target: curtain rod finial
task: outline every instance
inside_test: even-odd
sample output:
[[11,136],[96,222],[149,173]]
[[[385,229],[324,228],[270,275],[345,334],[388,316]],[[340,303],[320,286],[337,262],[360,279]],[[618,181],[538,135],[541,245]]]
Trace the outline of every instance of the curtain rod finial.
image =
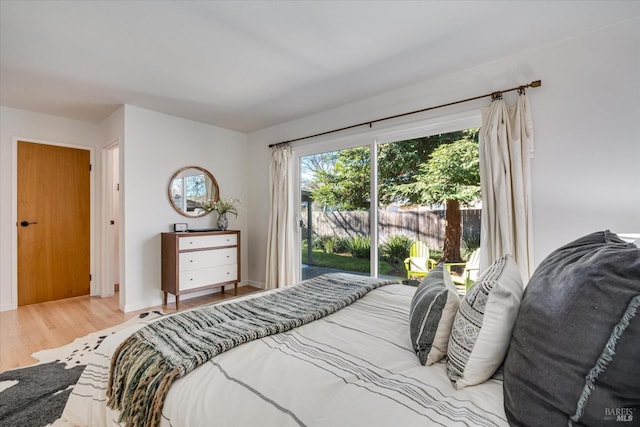
[[531,82],[529,86],[533,88],[538,87],[540,87],[542,83],[541,84],[541,80],[537,80],[532,82]]

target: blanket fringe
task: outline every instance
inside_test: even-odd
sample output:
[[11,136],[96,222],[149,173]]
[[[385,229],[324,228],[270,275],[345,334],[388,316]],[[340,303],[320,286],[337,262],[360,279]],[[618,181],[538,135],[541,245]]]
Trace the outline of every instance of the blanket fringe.
[[[147,343],[135,335],[130,337],[121,344],[116,352],[118,356],[111,361],[111,372],[107,392],[107,406],[113,409],[122,409],[118,422],[125,422],[127,427],[132,427],[144,425],[155,426],[159,425],[165,398],[171,385],[179,375],[179,369],[169,367],[160,353]],[[149,395],[155,396],[150,405],[147,401]]]

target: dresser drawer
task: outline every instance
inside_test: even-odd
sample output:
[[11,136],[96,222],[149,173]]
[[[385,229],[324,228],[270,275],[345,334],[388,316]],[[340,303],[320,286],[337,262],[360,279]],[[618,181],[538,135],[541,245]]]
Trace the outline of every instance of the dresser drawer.
[[188,290],[202,286],[212,285],[218,283],[229,282],[237,280],[237,264],[233,264],[195,270],[181,271],[179,275],[180,279],[180,291]]
[[194,236],[188,236],[180,237],[178,247],[179,250],[199,249],[212,247],[229,246],[233,246],[237,245],[237,234],[224,234],[220,235]]
[[213,249],[198,251],[183,252],[179,254],[179,271],[186,271],[232,264],[237,264],[237,248],[233,247],[231,248],[217,249]]

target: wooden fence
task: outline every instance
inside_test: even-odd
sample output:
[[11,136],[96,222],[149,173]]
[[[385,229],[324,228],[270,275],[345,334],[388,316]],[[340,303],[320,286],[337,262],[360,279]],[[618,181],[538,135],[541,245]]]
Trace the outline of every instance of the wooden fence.
[[[445,228],[445,213],[444,209],[432,210],[426,207],[419,207],[413,209],[392,211],[386,210],[378,210],[379,238],[382,243],[395,234],[403,234],[415,240],[421,240],[433,248],[442,248],[444,244]],[[370,223],[368,211],[327,211],[327,212],[312,212],[312,232],[314,237],[325,236],[349,237],[358,235],[363,236],[370,236]],[[480,227],[481,209],[461,209],[462,223],[462,233],[463,239],[475,239],[479,244],[480,234]],[[306,223],[306,214],[302,215]]]

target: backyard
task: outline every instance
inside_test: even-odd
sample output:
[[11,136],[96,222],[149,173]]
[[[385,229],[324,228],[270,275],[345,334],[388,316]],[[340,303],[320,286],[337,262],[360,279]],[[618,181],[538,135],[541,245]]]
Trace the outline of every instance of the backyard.
[[[368,273],[376,263],[378,275],[406,278],[408,273],[404,263],[416,242],[426,251],[426,258],[449,263],[463,263],[480,242],[480,193],[478,147],[478,128],[376,145],[376,156],[368,145],[300,157],[302,238],[301,243],[303,268],[316,267],[363,273]],[[377,161],[377,189],[371,186],[371,161]],[[371,244],[377,244],[378,259],[371,259]],[[373,233],[371,219],[373,209],[377,220]]]
[[[308,246],[305,241],[302,246],[301,258],[303,265],[346,271],[362,273],[369,273],[371,268],[370,253],[370,245],[366,243],[367,239],[355,239],[359,244],[349,244],[349,239],[344,239],[333,236],[325,236],[321,238],[315,239],[309,255]],[[404,262],[409,257],[411,245],[416,241],[404,235],[395,235],[379,246],[378,275],[402,278],[408,277]],[[462,247],[463,260],[467,259],[472,252],[479,246],[479,240],[471,238],[463,240]],[[436,262],[442,258],[442,250],[437,248],[429,248],[429,257]],[[456,274],[456,268],[452,272]]]
[[[327,253],[320,249],[312,249],[312,263],[307,265],[348,271],[368,273],[370,270],[370,263],[369,259],[356,258],[348,253],[337,254],[333,253]],[[383,261],[379,263],[379,273],[386,275],[401,275],[403,274],[387,262]],[[302,249],[302,255],[303,263],[307,264],[306,260],[307,252],[306,244]]]

